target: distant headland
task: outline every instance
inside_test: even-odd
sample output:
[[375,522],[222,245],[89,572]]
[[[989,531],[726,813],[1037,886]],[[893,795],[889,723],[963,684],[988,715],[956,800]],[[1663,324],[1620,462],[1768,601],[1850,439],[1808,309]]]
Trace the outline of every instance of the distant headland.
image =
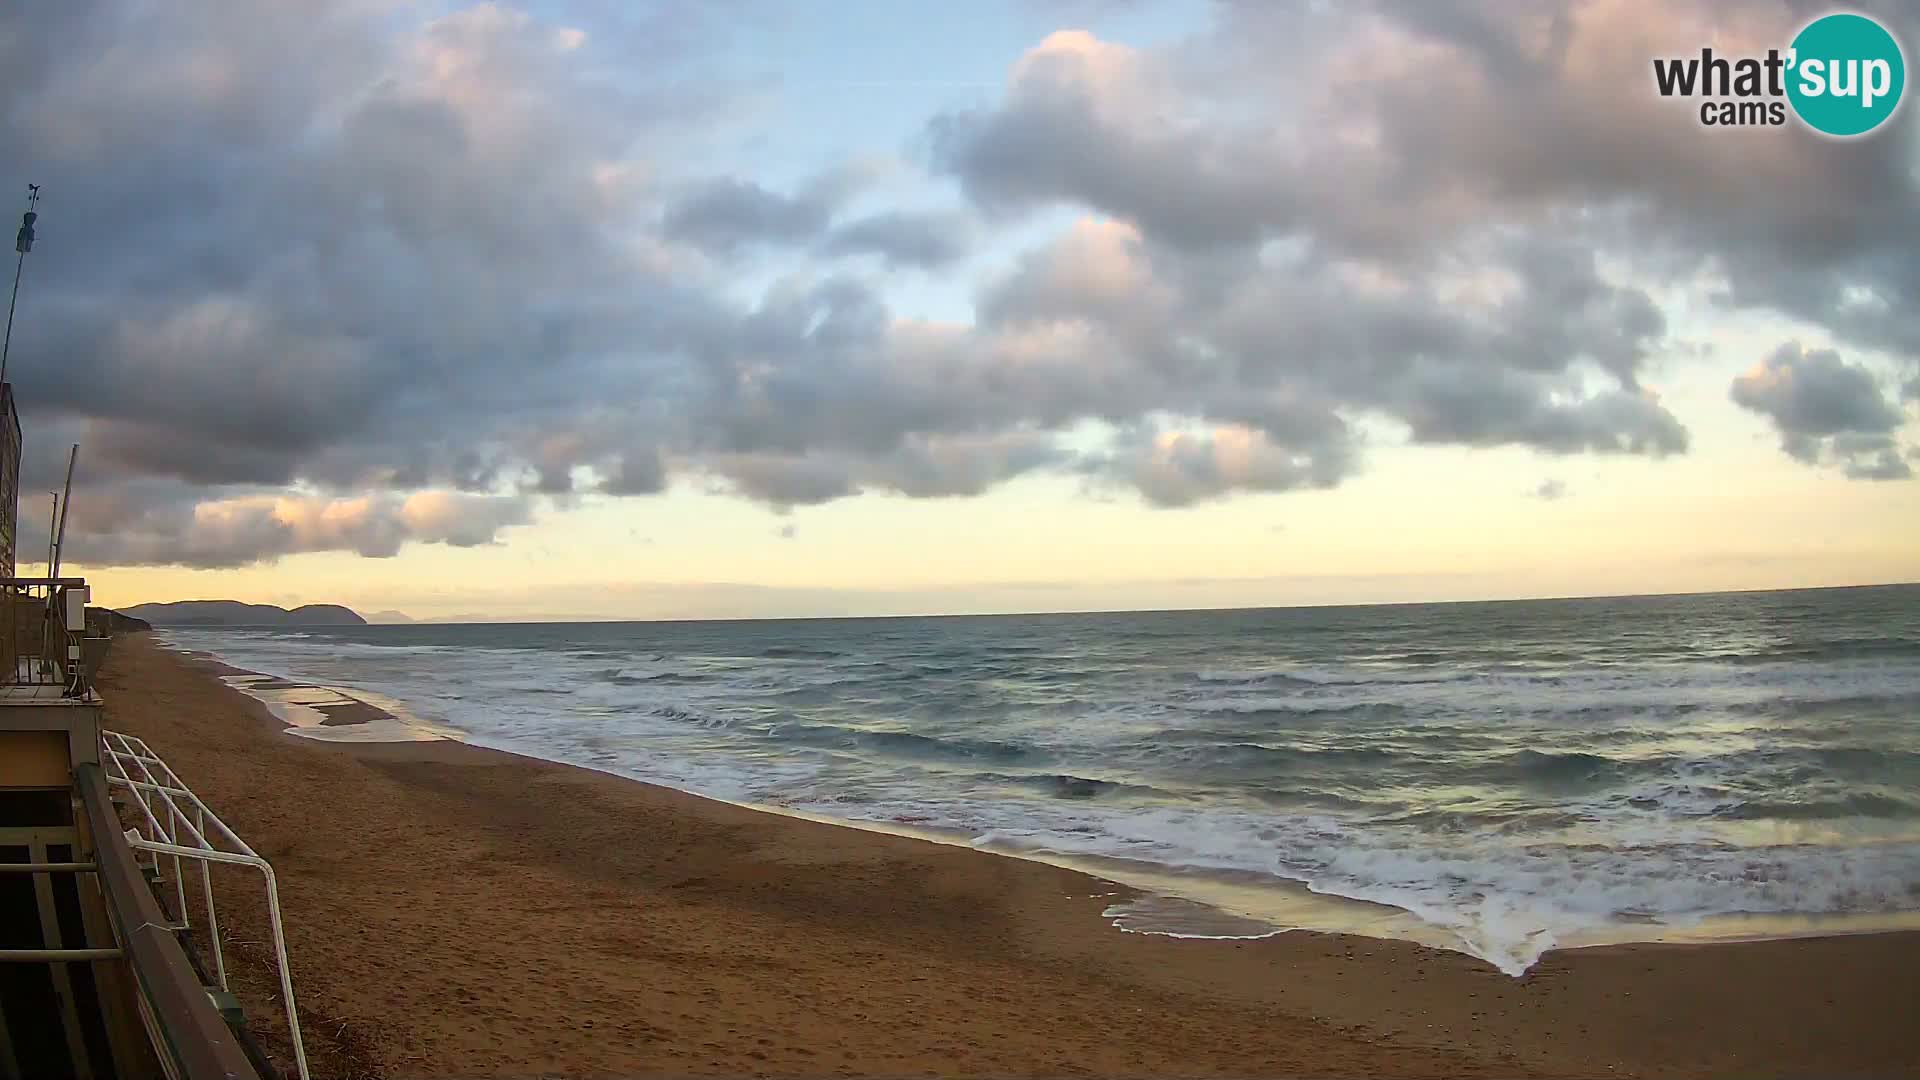
[[227,600],[192,600],[167,603],[146,603],[119,609],[122,614],[146,621],[156,626],[349,626],[366,625],[369,621],[346,606],[327,604],[311,604],[290,609],[264,604],[249,604]]

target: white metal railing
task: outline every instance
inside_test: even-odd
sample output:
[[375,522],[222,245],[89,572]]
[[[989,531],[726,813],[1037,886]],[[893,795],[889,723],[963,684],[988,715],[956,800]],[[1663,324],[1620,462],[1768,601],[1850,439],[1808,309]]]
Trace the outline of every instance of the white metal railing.
[[156,870],[161,857],[171,858],[180,929],[188,927],[186,888],[180,860],[197,860],[201,866],[201,885],[216,980],[224,992],[228,984],[209,863],[249,866],[263,872],[269,917],[285,1014],[301,1080],[310,1080],[292,984],[275,876],[271,865],[247,844],[192,792],[141,738],[102,729],[101,734],[109,784],[126,790],[145,819],[146,835],[137,828],[127,831],[127,840],[134,849],[152,854]]

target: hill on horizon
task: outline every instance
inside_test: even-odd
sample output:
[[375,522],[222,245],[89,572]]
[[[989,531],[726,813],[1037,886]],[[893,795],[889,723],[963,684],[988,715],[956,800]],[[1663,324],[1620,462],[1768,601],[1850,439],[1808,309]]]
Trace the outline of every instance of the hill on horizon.
[[289,609],[263,604],[248,604],[227,600],[191,600],[166,603],[146,603],[119,609],[122,614],[144,620],[156,626],[332,626],[366,625],[367,620],[347,607],[330,604],[311,604]]

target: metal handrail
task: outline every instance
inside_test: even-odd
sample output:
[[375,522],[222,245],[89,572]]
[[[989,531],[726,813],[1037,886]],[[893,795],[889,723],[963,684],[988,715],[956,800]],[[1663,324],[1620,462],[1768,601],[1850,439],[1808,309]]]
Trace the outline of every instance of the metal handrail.
[[[218,817],[141,738],[102,729],[103,756],[109,767],[108,782],[128,792],[143,816],[151,835],[128,829],[127,844],[155,856],[172,857],[181,929],[189,924],[180,859],[191,859],[201,863],[202,896],[207,913],[217,982],[222,990],[229,989],[210,873],[210,863],[253,867],[263,874],[284,1010],[301,1080],[310,1080],[291,977],[275,874],[270,864]],[[154,795],[166,813],[168,824],[164,825],[155,810]],[[184,800],[193,809],[192,820],[176,799]],[[216,835],[231,851],[207,839]],[[136,779],[129,764],[141,774]]]
[[137,867],[135,855],[125,837],[111,825],[115,818],[106,776],[99,765],[85,762],[74,767],[74,783],[89,820],[99,825],[94,831],[101,889],[106,900],[116,942],[122,951],[136,990],[135,1005],[155,1052],[161,1057],[163,1074],[173,1077],[241,1079],[258,1075],[228,1025],[213,1005]]
[[124,954],[119,948],[74,948],[70,949],[16,949],[0,950],[0,962],[42,963],[51,962],[74,962],[119,959]]

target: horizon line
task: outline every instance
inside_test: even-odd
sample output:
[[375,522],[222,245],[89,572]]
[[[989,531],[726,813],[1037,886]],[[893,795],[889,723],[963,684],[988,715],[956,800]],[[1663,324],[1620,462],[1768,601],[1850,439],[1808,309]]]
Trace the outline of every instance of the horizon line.
[[[1835,585],[1608,594],[1574,594],[1464,599],[1310,603],[1276,605],[1061,609],[964,612],[915,612],[856,615],[723,616],[643,618],[592,617],[511,619],[471,619],[455,617],[407,618],[407,622],[364,622],[347,626],[488,625],[675,624],[721,622],[781,622],[1032,617],[1087,615],[1130,615],[1239,612],[1458,605],[1566,602],[1582,600],[1623,600],[1920,587],[1920,580]],[[205,629],[284,628],[274,624],[231,624],[173,624],[173,628]],[[126,607],[188,603],[251,602],[201,599],[172,601],[146,601]],[[364,615],[349,605],[329,602],[312,602],[298,606],[339,606],[365,619]],[[329,629],[339,624],[302,624],[300,629]],[[109,608],[124,615],[127,608]],[[272,604],[251,605],[278,607]]]

